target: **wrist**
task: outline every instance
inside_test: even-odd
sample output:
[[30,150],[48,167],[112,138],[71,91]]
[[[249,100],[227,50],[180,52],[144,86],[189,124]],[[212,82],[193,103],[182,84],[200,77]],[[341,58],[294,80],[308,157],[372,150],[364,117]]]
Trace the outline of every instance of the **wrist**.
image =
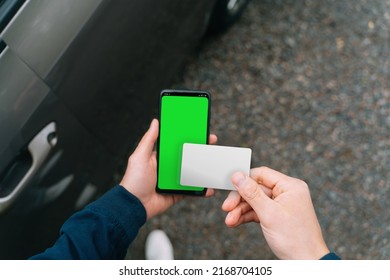
[[312,250],[312,254],[310,255],[310,259],[316,260],[320,259],[324,256],[330,253],[330,251],[328,247],[326,245],[324,241],[321,241],[317,246],[313,246],[314,250]]
[[317,260],[330,253],[330,251],[326,245],[325,242],[319,241],[321,242],[306,242],[305,244],[301,244],[301,247],[296,247],[295,250],[290,250],[289,254],[291,256],[286,258],[288,259],[305,260]]

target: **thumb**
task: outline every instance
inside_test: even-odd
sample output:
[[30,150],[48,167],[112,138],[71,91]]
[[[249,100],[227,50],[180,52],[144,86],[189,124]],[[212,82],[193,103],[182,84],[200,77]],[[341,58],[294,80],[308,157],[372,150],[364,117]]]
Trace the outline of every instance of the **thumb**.
[[152,153],[154,145],[157,139],[159,134],[159,130],[158,121],[155,119],[153,119],[148,130],[144,135],[138,145],[136,149],[137,152],[142,154],[146,154],[148,155]]
[[241,172],[237,172],[232,175],[232,182],[241,196],[255,211],[258,215],[262,212],[261,210],[270,202],[270,198],[264,192],[260,185],[250,177]]

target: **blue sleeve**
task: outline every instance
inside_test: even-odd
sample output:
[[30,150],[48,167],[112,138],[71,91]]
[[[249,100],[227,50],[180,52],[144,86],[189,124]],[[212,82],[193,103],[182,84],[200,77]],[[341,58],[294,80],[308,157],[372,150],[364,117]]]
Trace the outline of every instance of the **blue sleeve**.
[[146,221],[146,210],[138,199],[121,186],[116,186],[100,198],[72,216],[64,223],[60,231],[60,237],[52,247],[41,253],[32,257],[32,259],[124,259],[128,247],[137,235],[139,229]]
[[341,258],[339,256],[332,252],[329,253],[323,256],[320,260],[341,260]]

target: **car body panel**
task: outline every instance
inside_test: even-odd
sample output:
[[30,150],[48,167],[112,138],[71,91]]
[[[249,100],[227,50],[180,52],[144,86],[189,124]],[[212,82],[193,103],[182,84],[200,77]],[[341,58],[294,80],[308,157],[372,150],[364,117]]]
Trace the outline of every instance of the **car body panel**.
[[153,115],[157,116],[158,92],[171,84],[173,78],[187,56],[198,44],[205,31],[208,18],[214,1],[148,0],[118,0],[102,2],[95,14],[63,56],[46,80],[56,94],[88,129],[114,154],[121,157],[129,150],[129,143],[135,143],[144,130],[144,126],[133,126],[134,122],[147,124]]
[[[102,170],[112,174],[115,166],[111,155],[80,123],[58,99],[54,94],[49,93],[21,129],[13,143],[29,143],[34,136],[46,126],[48,120],[55,120],[57,143],[48,155],[48,159],[37,172],[14,203],[0,214],[0,259],[23,259],[51,244],[58,234],[60,225],[77,209],[75,203],[86,185],[92,183],[99,187],[95,197],[102,193],[109,188],[110,179]],[[21,147],[18,152],[23,153]]]
[[[157,115],[158,96],[161,89],[169,86],[190,53],[195,49],[205,32],[215,1],[151,0],[46,0],[36,1],[30,0],[23,3],[0,35],[0,202],[9,192],[5,183],[21,181],[31,168],[29,159],[21,165],[26,169],[16,173],[21,156],[34,157],[29,148],[32,141],[49,125],[53,125],[55,142],[46,155],[42,164],[26,182],[25,186],[11,204],[0,208],[0,259],[25,259],[51,245],[58,235],[61,224],[74,212],[112,186],[114,172],[118,167],[118,162],[126,159],[147,127],[152,117]],[[50,143],[53,139],[48,135],[46,140]]]
[[41,79],[27,66],[7,47],[0,55],[0,94],[1,98],[0,109],[0,129],[1,133],[0,142],[0,153],[2,156],[0,163],[0,170],[2,170],[15,154],[19,152],[19,147],[15,148],[15,143],[13,140],[19,133],[21,129],[48,93],[49,89]]
[[42,0],[38,1],[26,1],[26,2],[12,21],[3,32],[2,38],[13,51],[42,78],[46,77],[51,69],[79,32],[101,2],[98,0],[85,0],[81,1],[67,0],[56,1],[48,0]]

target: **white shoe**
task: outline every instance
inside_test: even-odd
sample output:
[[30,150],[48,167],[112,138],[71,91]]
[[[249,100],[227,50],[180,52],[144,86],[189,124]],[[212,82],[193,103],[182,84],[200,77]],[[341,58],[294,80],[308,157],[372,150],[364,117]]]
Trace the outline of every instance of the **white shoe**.
[[152,230],[154,231],[150,232],[146,240],[145,249],[145,255],[147,260],[172,260],[174,259],[173,248],[172,244],[169,239],[165,232],[161,230]]

